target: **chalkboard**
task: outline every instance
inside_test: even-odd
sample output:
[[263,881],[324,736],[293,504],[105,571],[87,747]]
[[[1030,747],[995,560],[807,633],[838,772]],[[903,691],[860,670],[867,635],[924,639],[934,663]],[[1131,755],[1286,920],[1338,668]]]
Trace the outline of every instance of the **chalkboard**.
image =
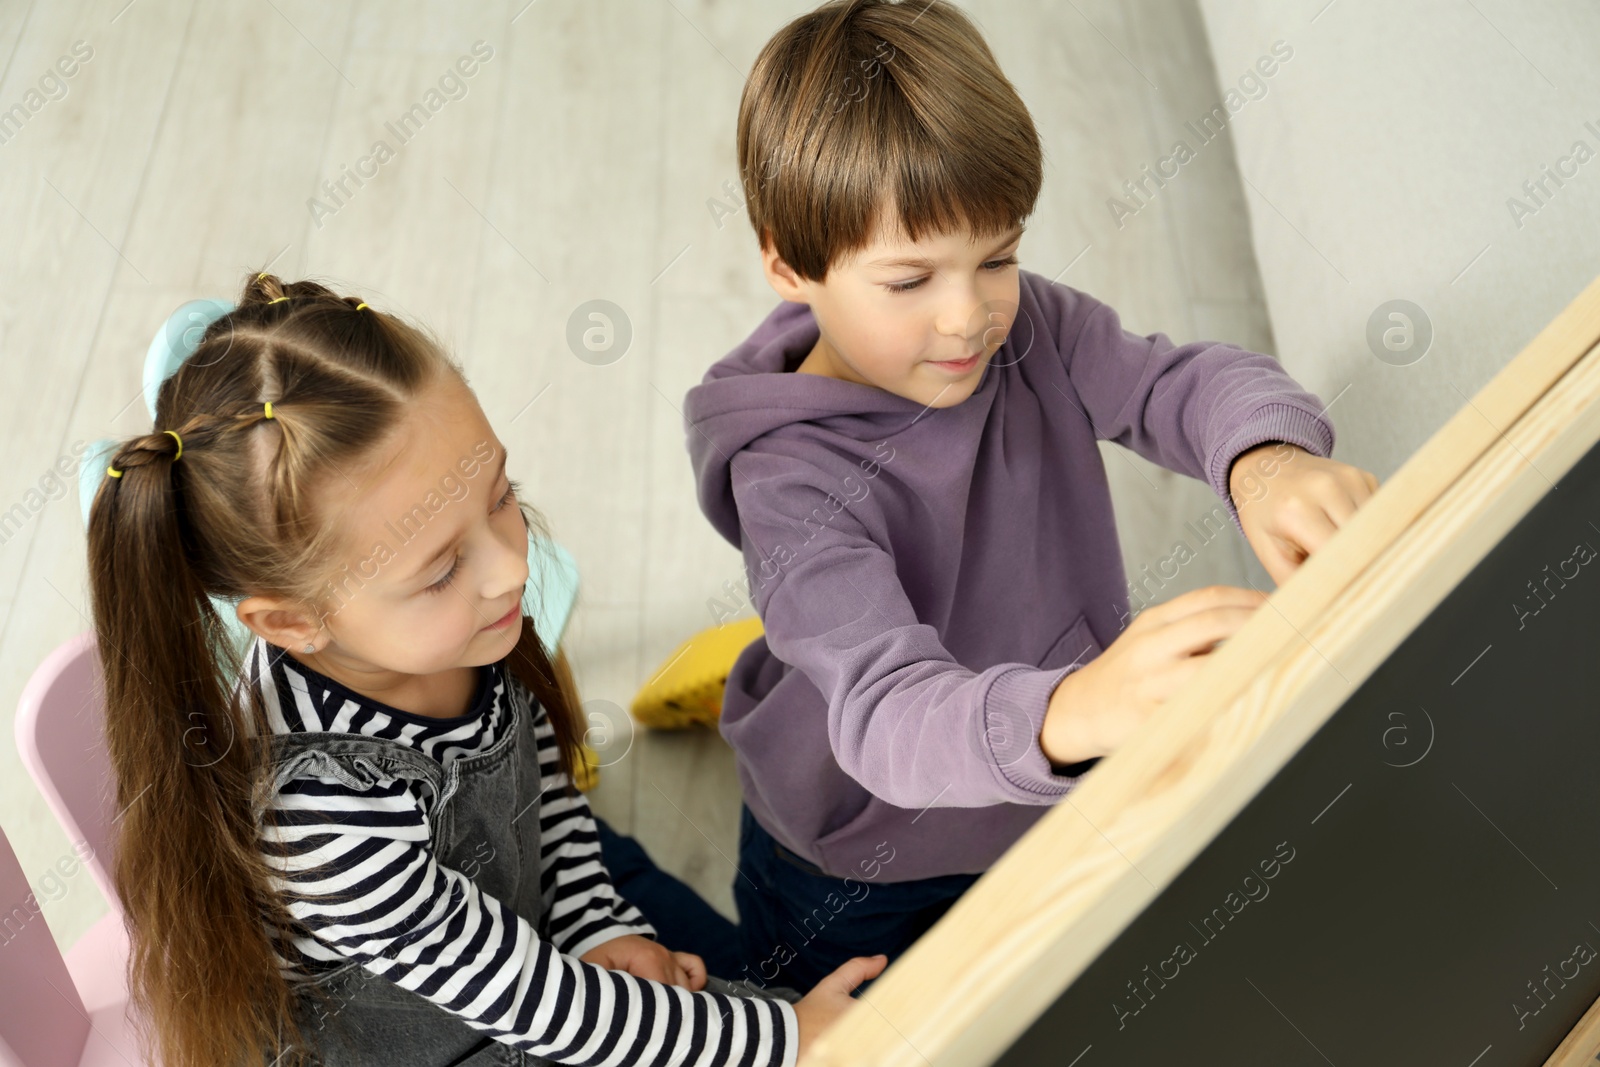
[[1236,1067],[1413,1067],[1422,1063],[1477,1067],[1542,1064],[1600,993],[1600,489],[1600,445],[1567,471],[1245,807],[995,1062],[1005,1067],[1200,1064]]

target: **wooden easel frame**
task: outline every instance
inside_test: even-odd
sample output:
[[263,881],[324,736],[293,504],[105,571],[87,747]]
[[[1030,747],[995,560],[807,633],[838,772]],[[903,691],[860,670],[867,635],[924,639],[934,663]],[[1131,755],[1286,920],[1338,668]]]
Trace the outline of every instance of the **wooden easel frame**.
[[[1128,744],[1108,757],[995,864],[800,1060],[801,1067],[978,1067],[992,1063],[1198,854],[1600,436],[1600,281],[1598,277],[1417,451],[1322,549],[1313,555]],[[1599,1001],[1549,1058],[1546,1067],[1590,1064],[1600,1046]]]

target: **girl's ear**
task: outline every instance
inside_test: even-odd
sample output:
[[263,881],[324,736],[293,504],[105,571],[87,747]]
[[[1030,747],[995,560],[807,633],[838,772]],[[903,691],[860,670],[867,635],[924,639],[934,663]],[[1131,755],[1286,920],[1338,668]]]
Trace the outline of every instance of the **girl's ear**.
[[254,633],[275,646],[296,649],[313,642],[322,628],[319,622],[308,615],[300,605],[280,598],[249,596],[239,602],[236,611],[239,621]]

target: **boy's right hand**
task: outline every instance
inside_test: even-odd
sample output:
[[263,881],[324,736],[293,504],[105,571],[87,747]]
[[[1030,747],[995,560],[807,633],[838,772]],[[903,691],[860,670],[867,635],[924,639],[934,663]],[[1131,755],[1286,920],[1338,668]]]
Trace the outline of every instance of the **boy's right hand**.
[[878,976],[887,965],[887,955],[879,954],[871,957],[855,957],[848,960],[829,975],[821,980],[794,1007],[799,1026],[798,1054],[803,1055],[812,1042],[849,1008],[852,1002],[852,993],[862,983]]
[[1214,584],[1188,592],[1141,611],[1101,655],[1065,677],[1051,695],[1040,737],[1041,749],[1056,766],[1105,755],[1121,745],[1154,711],[1192,678],[1216,644],[1240,628],[1268,596],[1256,590]]

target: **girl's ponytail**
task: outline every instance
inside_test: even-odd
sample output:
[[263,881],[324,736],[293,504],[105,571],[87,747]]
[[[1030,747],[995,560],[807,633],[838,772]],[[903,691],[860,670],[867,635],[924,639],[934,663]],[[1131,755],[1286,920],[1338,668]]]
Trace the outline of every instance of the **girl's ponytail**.
[[264,921],[291,922],[281,904],[269,893],[252,808],[261,754],[230,690],[239,666],[226,632],[192,564],[196,547],[186,531],[179,491],[179,440],[162,432],[127,441],[115,453],[90,515],[88,549],[92,611],[105,686],[106,740],[116,775],[117,837],[113,877],[131,935],[130,990],[149,1045],[166,1050],[159,1062],[175,1067],[242,1063],[293,1013]]

